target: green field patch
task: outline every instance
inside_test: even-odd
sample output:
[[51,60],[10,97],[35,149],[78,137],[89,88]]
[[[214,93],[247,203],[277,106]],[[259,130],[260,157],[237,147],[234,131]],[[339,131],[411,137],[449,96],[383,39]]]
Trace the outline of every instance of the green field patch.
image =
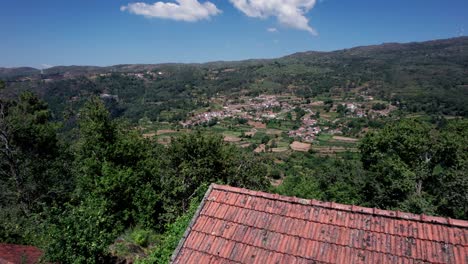
[[218,124],[214,126],[209,128],[209,130],[214,132],[221,133],[226,132],[224,131],[229,131],[229,128],[224,126],[222,126]]
[[322,133],[318,135],[316,139],[321,142],[326,142],[332,139],[333,136],[329,134]]
[[267,129],[266,132],[266,134],[271,135],[281,135],[281,134],[283,131],[279,129]]
[[287,120],[282,120],[278,122],[272,122],[267,124],[267,128],[270,129],[275,129],[285,131],[293,130],[292,129],[296,124],[296,122]]
[[289,148],[289,144],[291,144],[287,141],[280,141],[276,142],[278,148],[282,148],[286,147],[284,148]]
[[242,132],[234,131],[230,130],[226,130],[228,131],[224,131],[223,134],[222,132],[223,136],[240,137],[242,134]]
[[[176,132],[167,133],[163,134],[163,136],[170,137],[175,137],[180,135],[184,133],[188,133],[185,131],[174,131]],[[160,137],[162,136],[158,136],[158,138]]]
[[320,117],[325,119],[332,120],[337,119],[339,115],[337,112],[321,112]]
[[346,142],[332,141],[320,141],[315,145],[320,146],[333,146],[349,148],[354,148],[358,145],[355,143]]

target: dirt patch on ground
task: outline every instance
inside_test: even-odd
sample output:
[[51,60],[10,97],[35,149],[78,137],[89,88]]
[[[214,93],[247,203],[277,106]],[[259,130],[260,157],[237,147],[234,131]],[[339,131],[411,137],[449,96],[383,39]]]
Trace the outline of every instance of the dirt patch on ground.
[[263,124],[263,123],[250,120],[248,121],[248,125],[249,125],[255,128],[260,129],[264,129],[266,128],[266,124]]
[[243,143],[239,145],[240,147],[245,148],[249,147],[251,144],[252,143],[245,142],[247,143]]
[[257,131],[252,131],[248,132],[245,132],[245,136],[250,136],[251,137],[255,136],[256,132]]
[[144,139],[145,138],[152,138],[157,134],[155,133],[146,133],[142,135]]
[[272,183],[270,184],[276,187],[282,184],[283,183],[283,179],[279,179],[275,180],[274,179],[270,181]]
[[333,146],[334,147],[312,147],[312,150],[316,152],[320,155],[330,155],[348,151],[351,152],[356,152],[358,151],[357,148],[349,148]]
[[296,151],[299,151],[306,152],[310,149],[311,145],[311,144],[299,142],[298,141],[294,141],[291,145],[290,143],[291,150],[292,149]]
[[282,131],[283,132],[282,130],[274,129],[267,129],[266,132],[266,134],[273,135],[281,135]]
[[224,141],[227,142],[240,142],[242,139],[238,137],[232,136],[224,136]]
[[326,113],[321,113],[320,116],[322,118],[329,120],[331,119],[331,115]]
[[276,164],[284,164],[285,162],[283,160],[275,159],[274,162]]
[[256,153],[266,152],[265,151],[265,144],[262,144],[258,146],[254,151]]
[[281,147],[279,148],[272,148],[271,151],[276,153],[283,152],[287,151],[289,149],[285,147]]
[[358,139],[354,138],[345,137],[341,136],[333,136],[332,139],[338,141],[347,142],[351,142],[353,143],[358,141]]
[[331,153],[342,152],[346,151],[346,148],[342,147],[333,146],[331,147],[312,147],[313,150],[322,153]]
[[167,145],[171,143],[171,137],[166,136],[164,137],[158,137],[157,142],[160,144]]

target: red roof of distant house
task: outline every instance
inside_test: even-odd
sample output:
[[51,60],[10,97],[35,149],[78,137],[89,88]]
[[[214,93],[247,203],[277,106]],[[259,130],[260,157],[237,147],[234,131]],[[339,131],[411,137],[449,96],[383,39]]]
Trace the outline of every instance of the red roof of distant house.
[[290,197],[213,184],[207,192],[204,199],[171,259],[172,263],[260,263],[264,264],[275,263],[450,263],[468,263],[468,221],[391,211]]
[[38,262],[43,253],[41,250],[33,246],[28,246],[9,244],[0,244],[0,264],[34,264]]

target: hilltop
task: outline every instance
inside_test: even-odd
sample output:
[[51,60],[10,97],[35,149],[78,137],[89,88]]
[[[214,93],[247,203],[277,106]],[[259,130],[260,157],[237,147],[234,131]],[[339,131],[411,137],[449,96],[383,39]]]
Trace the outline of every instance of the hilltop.
[[202,105],[205,99],[220,95],[231,97],[238,97],[244,95],[275,94],[288,93],[305,98],[341,96],[363,94],[386,100],[397,102],[403,107],[413,112],[466,116],[468,112],[467,92],[468,78],[468,37],[457,38],[405,44],[392,43],[354,48],[330,52],[302,52],[276,59],[263,59],[232,62],[212,62],[200,64],[135,64],[104,67],[88,66],[57,66],[42,71],[31,68],[0,68],[0,78],[7,81],[7,88],[1,95],[12,97],[25,90],[30,90],[38,94],[50,104],[55,113],[71,104],[80,106],[87,96],[108,94],[117,99],[114,103],[118,113],[135,121],[148,113],[150,119],[166,118],[159,115],[164,111],[176,112],[175,119],[184,119],[188,113]]
[[[62,74],[66,73],[73,74],[84,74],[110,72],[122,72],[120,73],[130,72],[151,71],[157,69],[174,66],[193,66],[217,68],[242,66],[273,62],[279,60],[284,60],[319,61],[329,58],[367,57],[378,56],[385,54],[396,56],[401,55],[401,53],[409,52],[413,55],[425,55],[424,52],[429,52],[433,49],[440,49],[449,52],[457,51],[466,52],[468,37],[458,37],[456,38],[444,39],[421,42],[399,43],[385,43],[377,45],[362,46],[328,52],[316,51],[311,51],[299,52],[274,59],[253,59],[237,61],[217,61],[201,63],[169,63],[147,64],[123,64],[108,66],[80,66],[76,65],[66,66],[55,66],[43,70],[43,74]],[[33,67],[20,67],[10,68],[0,67],[0,78],[9,78],[13,77],[37,75],[41,74],[41,70]]]
[[419,43],[398,44],[392,43],[328,52],[302,52],[276,59],[195,64],[119,65],[107,67],[83,66],[63,66],[42,70],[27,68],[1,69],[4,74],[0,83],[0,198],[0,242],[35,245],[45,252],[45,261],[99,263],[109,259],[130,260],[145,258],[144,263],[166,263],[177,244],[209,185],[213,182],[302,198],[358,206],[419,214],[449,217],[448,224],[453,223],[453,218],[467,219],[468,123],[468,37]]

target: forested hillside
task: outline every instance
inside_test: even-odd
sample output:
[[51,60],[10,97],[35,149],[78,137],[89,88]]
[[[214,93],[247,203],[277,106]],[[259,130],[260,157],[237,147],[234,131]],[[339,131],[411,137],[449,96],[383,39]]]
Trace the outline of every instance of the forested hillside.
[[55,67],[42,71],[31,69],[0,69],[0,235],[0,242],[33,245],[45,250],[45,262],[76,263],[113,263],[125,261],[166,264],[210,183],[218,183],[298,197],[468,220],[468,89],[468,37],[419,43],[378,45],[331,52],[305,52],[277,59],[197,64],[125,65],[107,67]]
[[355,48],[331,52],[303,52],[277,59],[230,62],[217,62],[201,64],[120,65],[108,67],[93,67],[81,66],[55,67],[44,70],[42,75],[39,71],[31,72],[31,68],[19,69],[0,69],[0,78],[6,79],[7,87],[1,95],[13,98],[23,91],[27,90],[32,91],[48,102],[56,119],[62,119],[61,112],[67,111],[67,116],[75,114],[90,95],[106,95],[114,115],[126,117],[135,122],[143,116],[156,120],[174,121],[184,119],[188,112],[202,106],[206,99],[220,94],[230,97],[268,93],[277,94],[287,92],[303,97],[309,98],[318,96],[327,97],[355,92],[393,101],[401,108],[413,112],[466,116],[468,112],[467,91],[468,79],[468,36],[452,39],[403,44],[387,44]]
[[[137,130],[128,128],[128,124],[113,118],[99,98],[91,98],[80,111],[75,140],[65,139],[59,134],[59,124],[52,121],[48,105],[30,93],[24,93],[17,100],[0,102],[1,162],[0,195],[0,242],[36,245],[45,250],[47,260],[65,263],[99,263],[115,261],[119,258],[130,258],[165,264],[183,232],[193,211],[209,184],[214,182],[302,197],[382,208],[467,219],[468,213],[466,190],[468,186],[467,168],[468,124],[466,119],[450,120],[437,125],[409,118],[388,123],[384,129],[367,134],[360,145],[361,159],[320,157],[310,153],[296,153],[278,160],[268,155],[260,155],[224,142],[221,137],[200,130],[179,136],[165,147],[152,140],[141,137]],[[281,170],[287,175],[280,186],[270,185],[276,176],[275,170]]]

